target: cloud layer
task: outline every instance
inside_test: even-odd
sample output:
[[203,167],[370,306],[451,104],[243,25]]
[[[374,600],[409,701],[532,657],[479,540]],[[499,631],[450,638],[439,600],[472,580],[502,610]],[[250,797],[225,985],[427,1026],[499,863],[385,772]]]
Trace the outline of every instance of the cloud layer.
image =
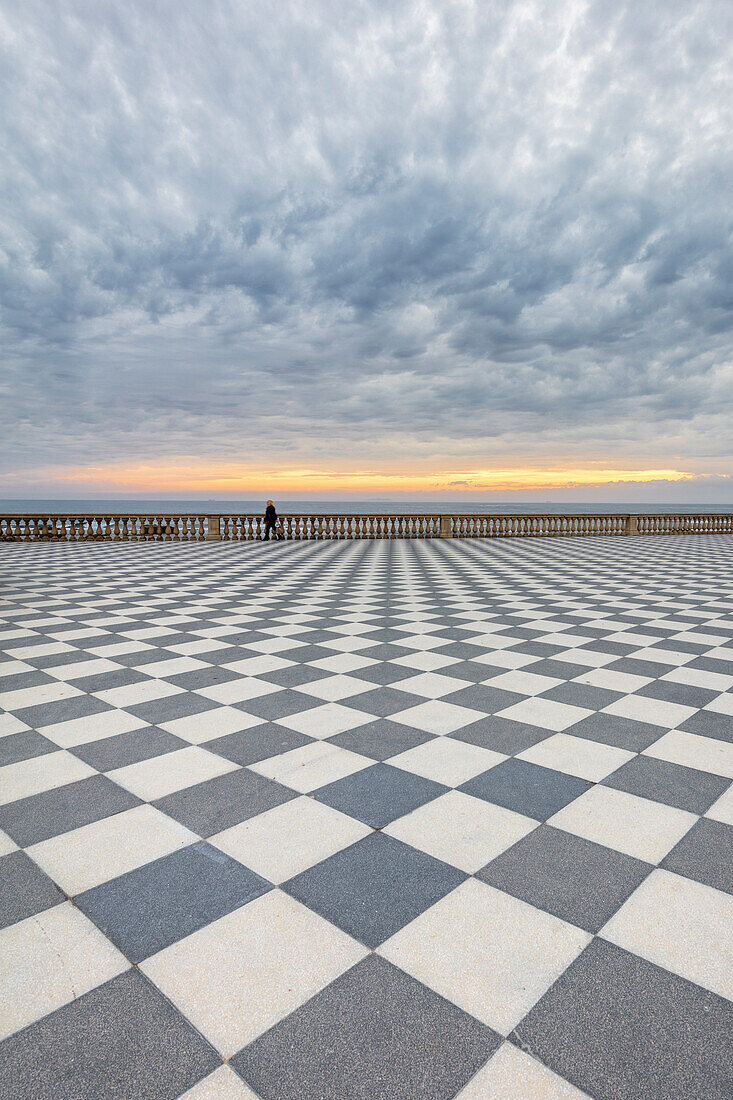
[[733,473],[733,254],[730,237],[732,5],[724,0],[587,0],[444,0],[251,4],[173,0],[69,0],[62,5],[28,0],[3,7],[4,200],[0,238],[2,269],[4,471],[17,486],[35,469],[162,461],[178,456],[264,466],[423,471],[601,460],[614,468],[669,468],[706,474]]

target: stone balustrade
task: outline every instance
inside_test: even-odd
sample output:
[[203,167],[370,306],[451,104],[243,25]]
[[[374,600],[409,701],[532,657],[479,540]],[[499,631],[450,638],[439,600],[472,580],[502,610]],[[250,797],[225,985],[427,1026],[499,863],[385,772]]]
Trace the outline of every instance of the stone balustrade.
[[[279,516],[285,536],[289,540],[372,539],[553,537],[733,533],[733,513],[705,513],[489,514],[330,514],[290,513]],[[261,538],[265,530],[261,514],[224,514],[168,513],[146,514],[99,513],[95,514],[46,513],[0,514],[0,541],[23,542],[118,541],[251,541]]]

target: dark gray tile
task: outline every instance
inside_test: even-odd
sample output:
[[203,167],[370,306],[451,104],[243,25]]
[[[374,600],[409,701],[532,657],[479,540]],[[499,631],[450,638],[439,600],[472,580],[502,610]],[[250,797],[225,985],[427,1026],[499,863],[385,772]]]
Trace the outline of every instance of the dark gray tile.
[[362,840],[301,873],[282,886],[285,891],[372,949],[377,946],[466,879],[465,874],[380,832],[373,832]]
[[568,728],[565,732],[600,743],[634,752],[641,752],[655,742],[667,732],[666,728],[604,713],[594,713]]
[[[393,662],[398,658],[410,655],[414,656],[414,650],[394,642],[395,643],[382,643],[374,645],[359,651],[359,656],[383,662]],[[415,675],[415,670],[408,670],[409,675]],[[359,670],[360,673],[366,670]]]
[[[431,651],[441,656],[456,658],[459,661],[470,661],[482,652],[481,648],[464,641],[453,641],[437,647]],[[450,670],[453,666],[446,666],[446,674],[451,675]]]
[[586,791],[592,785],[584,780],[512,757],[467,782],[457,789],[538,820],[544,821]]
[[[190,691],[198,690],[229,682],[240,678],[240,674],[217,665],[212,666],[170,676],[163,677],[167,682]],[[201,655],[197,654],[195,659],[201,659]]]
[[426,698],[386,686],[382,686],[373,690],[361,693],[341,702],[354,707],[367,714],[380,718],[386,718],[396,713],[425,702]]
[[383,763],[379,763],[322,787],[313,793],[315,798],[355,818],[376,829],[380,829],[395,819],[432,800],[449,789],[443,785]]
[[0,677],[0,692],[2,693],[27,689],[57,683],[58,681],[38,670],[33,670]]
[[639,696],[676,703],[691,707],[702,708],[718,696],[719,692],[692,685],[678,683],[659,679],[652,682],[638,689],[634,694]]
[[50,752],[58,751],[58,745],[48,739],[41,734],[33,730],[30,730],[0,738],[0,767],[44,755]]
[[605,666],[608,670],[657,679],[677,666],[673,664],[666,664],[630,657],[624,657]]
[[[493,687],[489,684],[483,685],[478,683],[443,696],[442,701],[450,704],[464,707],[481,712],[488,715],[492,715],[525,699],[525,695]],[[452,669],[447,669],[447,674],[452,676]]]
[[193,692],[185,691],[171,696],[125,707],[125,710],[151,725],[157,725],[183,717],[193,716],[214,709],[220,705],[215,702]]
[[322,669],[316,668],[309,665],[297,664],[283,668],[280,668],[268,673],[260,674],[257,678],[283,688],[294,688],[326,678],[333,674]]
[[712,804],[729,786],[730,780],[705,772],[648,756],[640,755],[630,760],[605,780],[604,785],[697,814],[704,814]]
[[384,718],[335,735],[327,740],[339,747],[378,760],[384,760],[432,739],[433,735],[411,728]]
[[450,735],[459,740],[511,756],[515,755],[551,736],[551,731],[495,715],[490,715]]
[[569,681],[588,673],[588,666],[569,662],[548,658],[539,660],[523,667],[520,671],[524,671],[534,674],[543,675],[562,680]]
[[256,698],[246,700],[236,704],[237,708],[255,717],[268,721],[284,718],[310,710],[323,705],[323,700],[314,697],[291,689],[283,689],[274,693]]
[[701,710],[680,724],[678,728],[686,732],[733,743],[733,716],[716,713],[712,711]]
[[476,878],[552,914],[593,933],[598,931],[653,869],[651,865],[550,826],[542,825],[498,857],[477,874]]
[[15,716],[31,728],[40,729],[44,726],[78,718],[90,716],[114,709],[109,705],[90,695],[83,694],[66,699],[32,706],[13,711]]
[[114,659],[115,663],[132,668],[139,668],[143,670],[145,665],[171,659],[180,658],[180,654],[156,647],[155,638],[145,643],[154,647],[150,649],[145,649],[125,654],[117,654]]
[[507,671],[506,668],[484,664],[470,659],[460,661],[447,667],[442,670],[438,670],[438,674],[444,674],[451,677],[473,683],[481,683]]
[[[312,644],[305,644],[286,651],[278,652],[277,657],[301,664],[307,664],[327,658],[331,658],[335,655],[335,651],[326,647]],[[262,656],[262,654],[255,651],[247,653],[246,656],[253,657]],[[242,659],[238,657],[231,660]]]
[[136,970],[130,969],[12,1036],[3,1043],[0,1064],[0,1094],[15,1100],[174,1100],[222,1064],[221,1058],[160,992]]
[[165,754],[169,752],[188,747],[189,743],[165,731],[152,727],[145,727],[136,730],[76,746],[69,750],[76,756],[100,772],[104,772]]
[[622,693],[612,691],[580,683],[570,682],[558,685],[547,691],[542,693],[541,697],[552,701],[598,711],[622,697]]
[[241,864],[204,841],[180,850],[78,895],[74,902],[133,963],[137,963],[259,896],[271,888],[271,884]]
[[205,742],[202,747],[227,759],[242,765],[252,764],[303,746],[314,739],[275,723],[264,723],[253,728]]
[[124,811],[140,804],[140,800],[105,777],[100,775],[90,777],[0,806],[0,826],[20,846],[25,847]]
[[381,1097],[393,1100],[443,1100],[456,1094],[497,1049],[501,1041],[496,1033],[379,956],[372,954],[235,1056],[230,1064],[260,1095],[285,1100],[345,1100],[374,1100]]
[[0,892],[0,929],[8,926],[65,901],[65,896],[45,873],[22,851],[15,851],[0,858],[0,881],[2,885]]
[[383,685],[389,685],[416,675],[416,670],[390,661],[380,661],[375,665],[368,666],[357,670],[358,678],[367,682]]
[[208,837],[296,797],[296,792],[244,768],[173,793],[153,803],[159,809],[203,837]]
[[566,647],[556,645],[548,643],[533,641],[524,641],[510,647],[511,651],[540,658],[552,658],[558,653],[563,652]]
[[733,893],[733,826],[702,817],[659,865],[665,869],[728,893]]
[[74,686],[87,693],[96,693],[107,690],[139,683],[150,678],[133,669],[127,668],[122,668],[110,672],[79,678],[73,681]]
[[527,1015],[509,1039],[596,1100],[728,1100],[733,1090],[733,1048],[729,1042],[733,1027],[733,1004],[661,968],[600,939],[595,939]]

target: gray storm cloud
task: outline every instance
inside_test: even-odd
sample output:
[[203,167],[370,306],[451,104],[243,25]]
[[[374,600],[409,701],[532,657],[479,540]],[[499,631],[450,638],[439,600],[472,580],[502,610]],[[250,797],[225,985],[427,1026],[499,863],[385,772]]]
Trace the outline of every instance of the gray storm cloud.
[[25,0],[1,5],[3,204],[0,244],[3,358],[0,421],[7,472],[57,464],[118,462],[184,454],[314,461],[346,455],[425,459],[432,454],[490,461],[495,456],[655,455],[680,468],[733,472],[731,173],[731,53],[733,6],[727,0],[395,2],[224,3]]

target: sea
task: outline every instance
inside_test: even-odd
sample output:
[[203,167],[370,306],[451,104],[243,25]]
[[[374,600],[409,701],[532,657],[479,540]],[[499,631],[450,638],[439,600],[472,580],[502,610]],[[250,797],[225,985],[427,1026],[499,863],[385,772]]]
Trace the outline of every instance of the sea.
[[[553,501],[535,502],[500,502],[420,500],[367,499],[335,500],[319,499],[299,500],[277,499],[275,503],[280,513],[353,514],[516,514],[541,513],[680,513],[715,512],[726,513],[733,511],[733,502],[712,504],[705,502],[686,503],[592,502]],[[41,513],[57,514],[124,513],[200,513],[263,513],[266,501],[262,498],[213,498],[209,499],[153,498],[116,498],[90,499],[0,499],[0,514]]]

